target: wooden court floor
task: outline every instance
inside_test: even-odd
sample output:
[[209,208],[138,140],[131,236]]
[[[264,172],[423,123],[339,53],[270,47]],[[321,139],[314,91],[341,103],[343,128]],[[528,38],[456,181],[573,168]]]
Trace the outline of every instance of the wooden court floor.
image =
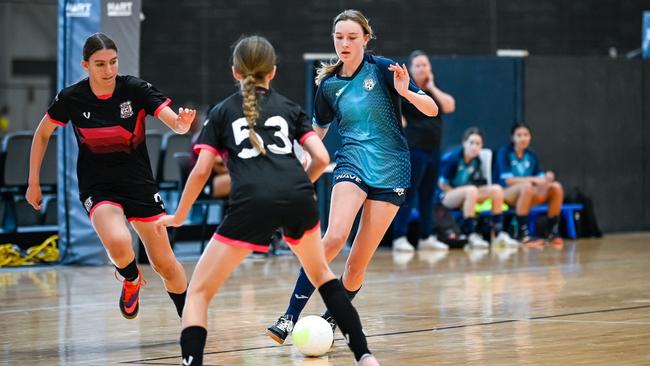
[[[483,252],[453,250],[446,255],[435,252],[419,252],[411,256],[395,256],[385,249],[378,252],[369,269],[366,283],[354,303],[361,314],[370,347],[384,365],[650,365],[650,234],[631,234],[567,243],[562,247],[525,248],[517,250],[495,249]],[[142,293],[140,314],[135,321],[121,318],[117,305],[120,288],[110,267],[51,267],[41,268],[0,270],[0,365],[179,365],[179,321],[159,279],[149,268],[143,268],[148,284]],[[266,259],[248,259],[236,272],[212,303],[205,361],[207,365],[289,366],[353,365],[353,358],[338,332],[333,351],[321,358],[304,358],[289,344],[279,347],[264,335],[265,328],[283,312],[298,268],[296,260],[291,256]],[[304,314],[319,314],[322,309],[321,299],[313,298]],[[344,262],[340,257],[333,264],[334,272],[341,273]],[[187,272],[192,271],[194,262],[186,264]]]

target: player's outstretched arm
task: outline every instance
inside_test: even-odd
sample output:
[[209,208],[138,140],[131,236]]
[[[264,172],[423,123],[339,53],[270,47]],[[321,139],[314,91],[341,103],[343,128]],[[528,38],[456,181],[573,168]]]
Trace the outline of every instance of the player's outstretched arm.
[[196,114],[196,110],[185,108],[180,107],[177,115],[170,107],[166,107],[158,114],[158,118],[164,123],[171,129],[178,134],[184,134],[190,129],[191,125],[195,118]]
[[216,159],[216,155],[206,149],[202,149],[196,164],[192,170],[188,178],[177,208],[174,215],[166,215],[160,218],[156,222],[156,227],[160,234],[166,227],[171,226],[176,227],[181,226],[185,220],[190,210],[209,178]]
[[31,147],[29,169],[28,187],[25,197],[28,203],[36,210],[40,210],[41,208],[42,195],[40,185],[40,172],[42,163],[50,138],[57,126],[55,123],[50,122],[48,115],[45,115],[42,119],[37,128],[34,135]]

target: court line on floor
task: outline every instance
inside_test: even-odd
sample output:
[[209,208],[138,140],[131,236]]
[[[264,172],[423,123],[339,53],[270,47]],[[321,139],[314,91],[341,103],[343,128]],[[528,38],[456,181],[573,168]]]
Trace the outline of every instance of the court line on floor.
[[[377,334],[368,335],[367,338],[381,337],[407,334],[431,332],[435,332],[454,329],[503,324],[525,321],[550,319],[570,316],[624,311],[650,308],[650,304],[637,306],[605,309],[569,313],[531,317],[520,319],[509,319],[487,322],[483,322],[422,329],[381,333]],[[203,355],[212,355],[259,350],[266,349],[270,349],[286,347],[290,347],[291,344],[264,346],[234,349],[221,351],[207,352]],[[160,365],[175,365],[178,363],[152,363],[152,362],[178,358],[180,356],[175,356],[157,357],[131,361],[123,361],[122,364]],[[335,340],[342,340],[342,338],[338,338]]]
[[[575,264],[561,264],[559,265],[542,265],[522,268],[484,269],[469,272],[465,269],[456,271],[409,275],[404,277],[392,276],[382,279],[373,279],[367,282],[365,286],[383,284],[390,284],[405,281],[416,281],[441,277],[452,277],[460,274],[480,276],[487,275],[495,276],[507,274],[526,272],[533,272],[550,268],[569,269],[574,269]],[[0,315],[19,313],[31,313],[37,311],[54,311],[66,309],[85,308],[110,308],[114,307],[114,301],[98,301],[80,304],[71,304],[25,308],[8,309],[0,310]],[[286,292],[287,286],[283,284],[276,285],[255,291],[262,294],[265,293],[276,293],[280,291]],[[640,259],[623,258],[625,259],[605,260],[598,262],[591,262],[590,265],[609,265],[613,263],[626,262],[630,261],[635,262],[640,262]],[[150,303],[161,303],[169,301],[153,294],[148,294],[141,297]],[[240,289],[233,289],[218,293],[220,298],[240,296]],[[88,293],[86,297],[92,297],[96,293]]]

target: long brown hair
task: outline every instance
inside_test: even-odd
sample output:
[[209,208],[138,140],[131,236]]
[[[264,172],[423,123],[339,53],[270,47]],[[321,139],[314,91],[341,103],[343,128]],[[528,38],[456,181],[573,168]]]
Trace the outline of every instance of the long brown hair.
[[233,51],[233,66],[235,71],[243,78],[240,82],[240,86],[243,97],[243,101],[242,106],[245,117],[248,123],[249,135],[252,146],[263,154],[266,154],[266,150],[262,142],[257,137],[255,133],[255,123],[260,114],[255,87],[257,83],[262,83],[267,75],[273,71],[276,61],[276,55],[273,47],[268,40],[260,36],[251,36],[240,39],[236,44]]
[[[350,20],[359,24],[363,31],[364,35],[369,35],[371,39],[375,38],[374,33],[369,23],[369,21],[359,10],[347,9],[336,16],[333,21],[332,29],[332,33],[334,33],[336,24],[341,21]],[[323,62],[318,69],[315,81],[316,85],[319,85],[323,78],[327,75],[336,71],[343,63],[339,58],[335,63],[327,62]]]

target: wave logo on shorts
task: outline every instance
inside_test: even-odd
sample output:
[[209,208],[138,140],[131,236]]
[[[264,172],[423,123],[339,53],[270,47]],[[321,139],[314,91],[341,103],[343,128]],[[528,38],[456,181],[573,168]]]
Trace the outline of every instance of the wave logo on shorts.
[[360,183],[363,181],[355,175],[345,173],[347,174],[341,174],[336,176],[335,178],[336,180],[347,179],[353,180],[358,183]]
[[91,209],[93,205],[93,201],[91,196],[89,196],[84,202],[84,206],[88,213]]
[[401,196],[405,194],[405,189],[403,188],[394,188],[393,191],[399,196]]

